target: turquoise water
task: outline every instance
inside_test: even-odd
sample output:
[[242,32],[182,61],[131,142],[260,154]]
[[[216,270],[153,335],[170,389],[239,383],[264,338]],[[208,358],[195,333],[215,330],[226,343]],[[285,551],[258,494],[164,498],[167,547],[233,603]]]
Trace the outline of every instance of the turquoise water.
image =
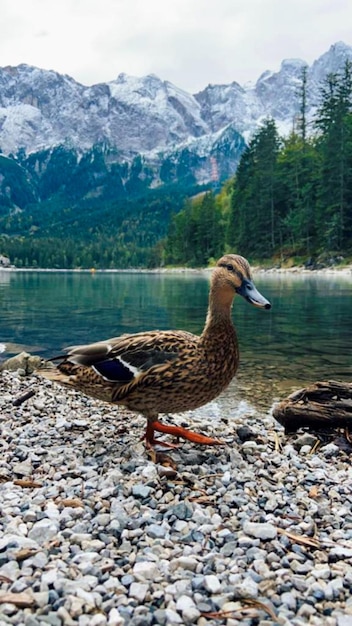
[[[181,328],[199,334],[204,324],[208,295],[209,273],[149,274],[145,273],[21,272],[0,271],[0,301],[1,305],[0,340],[7,348],[2,356],[6,357],[24,350],[47,357],[57,354],[64,346],[95,341],[124,333],[152,329]],[[351,330],[352,276],[324,275],[258,274],[255,278],[256,287],[273,303],[271,311],[263,311],[253,308],[240,297],[235,298],[233,318],[238,331],[241,354],[241,363],[235,392],[255,403],[270,404],[274,398],[286,395],[289,391],[322,379],[352,380],[352,334]]]

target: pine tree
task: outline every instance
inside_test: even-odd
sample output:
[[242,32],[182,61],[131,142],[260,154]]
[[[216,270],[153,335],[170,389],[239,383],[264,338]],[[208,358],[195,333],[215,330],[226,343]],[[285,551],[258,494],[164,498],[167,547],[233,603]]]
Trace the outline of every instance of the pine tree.
[[228,245],[236,249],[245,255],[259,258],[271,255],[281,240],[280,232],[281,228],[277,194],[277,161],[279,149],[279,139],[275,123],[272,119],[268,119],[254,136],[248,147],[243,154],[236,174],[232,199],[232,208],[228,233]]
[[311,255],[314,247],[316,233],[315,212],[317,185],[317,163],[316,152],[313,141],[309,142],[295,133],[291,134],[285,141],[278,159],[278,183],[280,199],[282,222],[282,242],[291,255],[295,253],[306,255]]
[[325,233],[322,245],[330,251],[341,251],[347,243],[351,233],[352,173],[351,161],[352,137],[351,115],[352,111],[352,66],[350,62],[346,62],[343,74],[332,74],[328,76],[322,90],[322,101],[317,114],[316,125],[321,134],[317,144],[320,160],[320,170],[318,196],[318,206],[320,219],[325,225]]

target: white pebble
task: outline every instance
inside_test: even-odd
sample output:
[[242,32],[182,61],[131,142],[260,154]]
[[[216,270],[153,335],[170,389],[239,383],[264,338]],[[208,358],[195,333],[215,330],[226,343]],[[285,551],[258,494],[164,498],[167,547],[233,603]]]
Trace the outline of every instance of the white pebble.
[[276,538],[277,534],[277,528],[270,523],[261,523],[251,522],[246,520],[243,525],[243,530],[246,534],[262,540],[270,540]]
[[129,592],[130,597],[134,598],[135,599],[139,602],[143,602],[147,593],[148,589],[148,584],[146,584],[138,582],[133,582],[130,587]]
[[206,575],[204,578],[204,585],[207,590],[208,591],[213,594],[217,594],[221,587],[221,584],[218,578],[214,575]]

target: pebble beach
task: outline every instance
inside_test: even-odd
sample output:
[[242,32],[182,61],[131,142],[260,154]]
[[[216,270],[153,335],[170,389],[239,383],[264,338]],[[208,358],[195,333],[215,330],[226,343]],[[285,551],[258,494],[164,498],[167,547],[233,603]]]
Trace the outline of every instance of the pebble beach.
[[[142,439],[146,419],[59,387],[35,375],[4,371],[0,376],[0,625],[33,626],[137,626],[162,625],[233,626],[280,625],[352,626],[352,474],[350,454],[330,439],[321,442],[309,431],[287,436],[269,411],[245,413],[214,421],[203,408],[200,417],[189,413],[162,417],[167,422],[187,426],[224,441],[222,446],[204,448],[185,441],[178,450],[157,449],[155,453],[147,452]],[[26,393],[32,396],[21,402]]]

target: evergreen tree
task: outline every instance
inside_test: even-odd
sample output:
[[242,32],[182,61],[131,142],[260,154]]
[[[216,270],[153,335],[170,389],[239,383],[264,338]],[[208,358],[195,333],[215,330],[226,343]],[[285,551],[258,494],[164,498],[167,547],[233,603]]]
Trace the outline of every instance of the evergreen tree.
[[171,219],[166,246],[166,258],[168,263],[181,264],[193,266],[207,266],[209,261],[223,254],[224,244],[225,223],[220,205],[210,191],[191,201],[187,201],[183,209]]
[[248,256],[261,257],[271,255],[281,240],[281,227],[277,191],[277,162],[279,150],[279,139],[275,123],[272,119],[268,119],[261,128],[257,131],[243,155],[236,174],[232,202],[232,210],[228,235],[228,244]]
[[299,134],[302,140],[303,147],[305,147],[307,136],[307,70],[308,70],[307,66],[302,67],[301,80],[301,86],[299,91],[300,99],[300,112],[298,120],[298,126]]
[[351,235],[352,208],[352,126],[351,122],[352,102],[352,67],[350,62],[346,62],[343,74],[330,74],[322,87],[321,104],[318,110],[316,125],[320,133],[317,145],[320,162],[320,170],[318,192],[318,205],[319,221],[325,224],[322,246],[331,251],[341,251],[347,245]]
[[317,187],[317,160],[315,147],[313,142],[308,142],[293,132],[285,142],[278,158],[278,182],[282,221],[282,245],[288,249],[289,254],[296,254],[311,255],[314,249],[316,233],[315,211]]

